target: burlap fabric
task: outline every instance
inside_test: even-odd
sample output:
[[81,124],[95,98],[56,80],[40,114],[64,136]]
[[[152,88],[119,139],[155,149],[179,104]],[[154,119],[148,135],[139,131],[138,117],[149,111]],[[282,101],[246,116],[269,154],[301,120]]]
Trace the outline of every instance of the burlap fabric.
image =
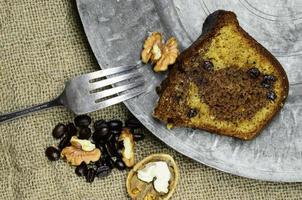
[[[49,100],[57,96],[62,89],[64,81],[73,76],[97,70],[98,66],[85,37],[74,1],[62,0],[45,1],[41,0],[0,0],[0,56],[1,60],[0,71],[0,112],[4,113]],[[125,185],[126,171],[122,172],[116,170],[108,177],[104,179],[98,179],[90,185],[75,175],[74,169],[64,162],[48,162],[44,155],[44,151],[47,146],[59,143],[51,137],[52,128],[59,122],[67,123],[75,116],[64,108],[56,108],[0,125],[0,199],[65,199],[69,200],[108,199],[127,199]],[[234,176],[210,168],[189,159],[168,148],[145,129],[146,139],[137,145],[137,158],[140,159],[152,153],[163,152],[171,154],[176,160],[180,168],[181,180],[173,199],[197,199],[302,199],[302,184],[286,184],[262,182]],[[90,116],[96,119],[103,118],[107,119],[116,118],[125,119],[129,114],[124,105],[120,104],[94,113]]]

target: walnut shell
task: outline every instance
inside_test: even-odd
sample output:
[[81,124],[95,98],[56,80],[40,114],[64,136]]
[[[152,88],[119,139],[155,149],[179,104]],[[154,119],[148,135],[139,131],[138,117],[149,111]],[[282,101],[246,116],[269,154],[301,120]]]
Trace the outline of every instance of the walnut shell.
[[[132,199],[139,200],[151,200],[155,199],[166,200],[170,199],[176,188],[177,184],[179,180],[179,170],[174,160],[170,155],[166,154],[153,154],[143,159],[143,160],[137,163],[129,173],[127,177],[126,183],[127,191],[129,195]],[[174,178],[169,181],[169,192],[166,194],[161,194],[155,191],[153,188],[152,184],[145,183],[137,179],[137,171],[145,167],[144,166],[144,165],[150,162],[154,162],[155,161],[166,161],[170,169],[171,173],[173,173],[173,177]]]

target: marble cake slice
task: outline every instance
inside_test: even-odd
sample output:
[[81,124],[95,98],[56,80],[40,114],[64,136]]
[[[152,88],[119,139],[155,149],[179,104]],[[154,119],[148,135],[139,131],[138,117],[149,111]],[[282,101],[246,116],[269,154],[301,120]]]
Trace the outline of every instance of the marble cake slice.
[[218,10],[208,16],[203,25],[202,34],[191,46],[181,53],[176,62],[170,71],[168,77],[163,81],[159,92],[160,98],[154,111],[154,117],[171,127],[176,126],[196,128],[224,135],[236,137],[245,140],[253,139],[273,119],[284,104],[288,94],[288,81],[287,76],[282,66],[272,54],[240,27],[236,16],[233,12]]

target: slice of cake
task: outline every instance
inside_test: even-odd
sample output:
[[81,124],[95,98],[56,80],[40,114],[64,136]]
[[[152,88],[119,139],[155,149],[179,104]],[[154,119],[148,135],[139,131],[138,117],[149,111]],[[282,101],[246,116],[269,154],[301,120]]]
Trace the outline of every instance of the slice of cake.
[[246,140],[251,139],[261,132],[261,131],[273,118],[283,106],[288,94],[288,81],[286,73],[280,64],[274,56],[240,27],[236,16],[233,12],[218,10],[207,17],[206,21],[204,22],[202,34],[188,49],[181,53],[168,75],[167,79],[163,81],[159,92],[160,98],[154,112],[154,117],[171,126],[181,126],[201,129],[220,134],[235,137]]

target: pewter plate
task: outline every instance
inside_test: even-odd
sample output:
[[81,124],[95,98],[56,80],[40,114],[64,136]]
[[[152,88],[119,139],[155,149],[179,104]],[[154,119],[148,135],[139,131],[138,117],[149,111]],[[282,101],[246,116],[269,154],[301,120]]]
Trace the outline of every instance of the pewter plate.
[[164,125],[154,120],[151,115],[158,98],[154,88],[159,85],[165,75],[153,73],[151,66],[145,66],[140,69],[144,74],[147,82],[146,93],[136,98],[124,102],[129,109],[151,132],[168,145],[183,154],[199,162],[220,170],[237,175],[256,179],[287,182],[302,181],[302,96],[292,91],[293,85],[302,83],[302,0],[296,0],[287,1],[281,0],[262,1],[258,0],[172,0],[77,0],[77,4],[87,37],[94,53],[99,63],[102,68],[132,64],[139,61],[143,42],[149,32],[158,31],[163,32],[166,37],[173,35],[178,38],[182,50],[187,47],[200,35],[203,23],[207,15],[218,9],[232,10],[236,13],[242,27],[275,55],[285,68],[291,85],[289,98],[282,111],[264,131],[255,139],[251,141],[242,141],[197,130],[182,128],[167,130]]

